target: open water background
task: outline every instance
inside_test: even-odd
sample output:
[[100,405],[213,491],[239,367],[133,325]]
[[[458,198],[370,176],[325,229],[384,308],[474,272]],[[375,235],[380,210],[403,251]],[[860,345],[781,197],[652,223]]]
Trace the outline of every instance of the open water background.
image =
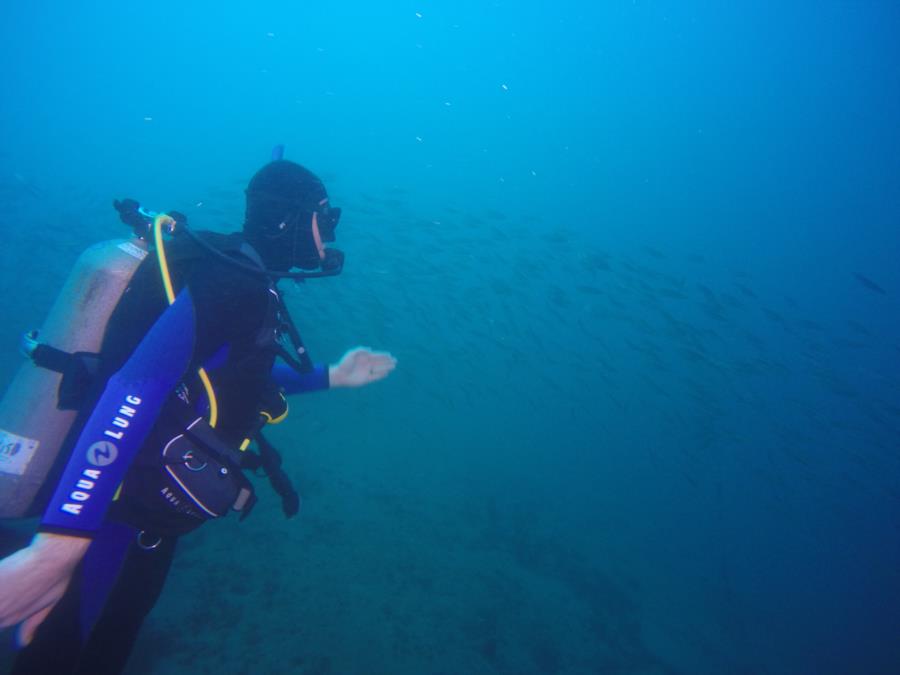
[[243,187],[276,143],[322,177],[344,214],[336,244],[348,253],[344,275],[288,289],[291,306],[314,357],[332,362],[355,343],[392,351],[400,360],[394,376],[369,388],[294,399],[292,417],[272,434],[305,498],[300,518],[286,522],[264,484],[252,519],[214,523],[184,540],[164,596],[148,622],[129,673],[518,673],[900,673],[900,232],[900,9],[892,2],[410,2],[70,2],[39,0],[0,7],[0,347],[0,381],[8,382],[18,366],[17,335],[39,324],[78,253],[95,240],[125,235],[109,202],[129,195],[156,209],[180,209],[197,229],[231,230],[241,226]]

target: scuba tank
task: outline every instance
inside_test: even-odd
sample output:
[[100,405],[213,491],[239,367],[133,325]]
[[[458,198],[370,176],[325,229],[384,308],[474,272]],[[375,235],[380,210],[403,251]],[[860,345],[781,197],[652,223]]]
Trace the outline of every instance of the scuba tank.
[[[34,515],[30,511],[36,495],[51,469],[76,418],[77,410],[58,408],[62,374],[29,360],[22,365],[0,402],[0,518],[13,518]],[[139,265],[147,254],[147,243],[136,237],[129,240],[121,239],[103,242],[90,247],[79,257],[39,333],[41,342],[51,345],[61,352],[96,354],[100,350],[108,321]],[[29,356],[38,339],[34,333],[26,336],[24,345]]]

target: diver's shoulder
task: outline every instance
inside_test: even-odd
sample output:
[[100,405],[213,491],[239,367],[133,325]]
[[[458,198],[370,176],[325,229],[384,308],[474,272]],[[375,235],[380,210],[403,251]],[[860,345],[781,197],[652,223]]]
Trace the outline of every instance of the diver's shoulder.
[[229,234],[202,231],[196,233],[212,251],[194,242],[199,252],[192,261],[192,276],[195,281],[200,281],[203,285],[229,293],[244,296],[249,300],[258,299],[269,292],[272,284],[262,271],[263,269],[252,251],[239,233]]

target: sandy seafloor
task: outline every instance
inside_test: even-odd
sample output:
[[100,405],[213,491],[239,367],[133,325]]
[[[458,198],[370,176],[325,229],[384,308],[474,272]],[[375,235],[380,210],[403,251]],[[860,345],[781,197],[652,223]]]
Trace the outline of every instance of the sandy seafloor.
[[[644,674],[699,671],[672,668],[683,648],[664,626],[642,621],[632,581],[625,573],[617,579],[583,568],[586,563],[552,548],[552,541],[541,542],[539,533],[520,532],[522,551],[512,542],[494,542],[486,510],[444,504],[439,512],[426,498],[415,500],[384,487],[373,486],[326,461],[317,467],[333,484],[327,489],[313,487],[302,522],[251,529],[253,523],[229,523],[184,545],[167,592],[146,628],[132,660],[132,673],[247,673],[270,672],[323,673],[581,673],[614,672]],[[572,575],[585,575],[579,582],[555,576],[553,565]],[[582,592],[603,594],[604,607],[586,599]],[[231,537],[245,537],[239,545]]]

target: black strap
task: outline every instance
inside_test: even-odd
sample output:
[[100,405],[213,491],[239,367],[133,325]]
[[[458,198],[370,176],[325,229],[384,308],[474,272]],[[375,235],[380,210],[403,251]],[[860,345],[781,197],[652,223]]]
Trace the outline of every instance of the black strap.
[[87,398],[100,368],[100,354],[85,352],[69,353],[46,344],[40,343],[29,354],[36,366],[62,374],[57,396],[57,408],[61,410],[79,410]]
[[282,320],[282,329],[286,331],[294,350],[294,355],[287,355],[287,350],[283,348],[279,351],[279,355],[293,368],[302,374],[308,373],[314,371],[314,365],[304,344],[294,322],[280,293],[278,293],[278,310]]
[[255,437],[259,452],[260,466],[267,476],[275,492],[282,498],[282,510],[287,518],[291,518],[299,512],[300,504],[300,498],[290,479],[281,467],[282,463],[281,455],[277,450],[264,436],[260,430]]
[[31,353],[31,360],[38,366],[59,373],[64,373],[70,368],[74,355],[46,344],[39,343]]
[[195,418],[185,430],[186,435],[201,445],[218,459],[222,463],[230,466],[234,469],[240,469],[242,453],[221,440],[214,430],[204,418]]

